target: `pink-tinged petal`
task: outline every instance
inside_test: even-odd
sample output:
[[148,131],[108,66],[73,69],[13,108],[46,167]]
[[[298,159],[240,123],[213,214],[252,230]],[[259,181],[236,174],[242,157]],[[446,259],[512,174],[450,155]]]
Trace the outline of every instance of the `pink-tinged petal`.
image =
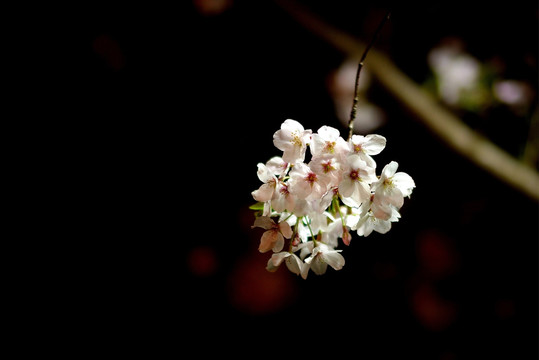
[[287,257],[291,255],[289,252],[280,252],[278,253],[274,253],[270,259],[273,265],[273,266],[277,267],[281,265],[282,261]]
[[259,227],[267,230],[272,229],[274,229],[276,226],[275,222],[269,217],[267,216],[261,216],[256,218],[252,228],[257,227]]
[[251,193],[254,199],[257,201],[263,202],[270,201],[273,197],[275,189],[275,183],[269,183],[261,185],[259,189],[254,191]]
[[278,236],[282,237],[278,231],[274,230],[269,230],[265,232],[264,233],[261,238],[259,248],[258,250],[262,253],[264,253],[270,250],[274,247],[275,243],[277,240]]
[[343,230],[345,230],[342,235],[342,240],[345,245],[349,246],[351,241],[352,237],[348,229],[344,228]]
[[367,154],[372,155],[376,155],[380,153],[385,147],[387,142],[386,138],[380,135],[374,134],[370,134],[365,137],[365,141],[363,145],[362,146],[363,151]]
[[342,197],[350,197],[354,191],[355,189],[355,185],[354,181],[351,180],[349,176],[345,176],[339,185],[338,189],[339,193]]
[[281,233],[277,232],[277,234],[276,239],[272,248],[272,251],[275,252],[279,252],[283,249],[284,245],[284,239]]
[[282,131],[284,130],[279,130],[274,133],[273,138],[273,142],[275,147],[282,151],[286,151],[287,149],[291,148],[291,145],[290,138],[286,136],[286,134]]
[[274,174],[279,176],[283,175],[286,171],[288,167],[288,163],[285,162],[281,157],[277,156],[274,156],[276,157],[272,157],[266,164],[266,167]]
[[293,233],[291,226],[285,221],[282,222],[278,224],[281,233],[285,238],[289,239],[292,237]]
[[373,201],[371,205],[371,209],[374,216],[378,219],[385,220],[389,220],[393,214],[393,210],[389,204],[382,204],[377,201]]

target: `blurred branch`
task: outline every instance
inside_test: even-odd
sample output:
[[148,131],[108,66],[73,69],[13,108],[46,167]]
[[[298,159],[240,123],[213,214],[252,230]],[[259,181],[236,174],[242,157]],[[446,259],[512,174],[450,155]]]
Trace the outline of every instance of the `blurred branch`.
[[[420,121],[456,151],[503,181],[539,201],[539,174],[533,169],[517,160],[484,137],[472,130],[451,112],[441,105],[428,93],[424,91],[412,80],[403,73],[383,54],[373,49],[370,52],[368,66],[370,71],[391,94],[414,113]],[[365,48],[365,44],[346,33],[331,26],[294,1],[288,0],[275,0],[276,3],[304,27],[347,55],[360,59],[361,49]]]

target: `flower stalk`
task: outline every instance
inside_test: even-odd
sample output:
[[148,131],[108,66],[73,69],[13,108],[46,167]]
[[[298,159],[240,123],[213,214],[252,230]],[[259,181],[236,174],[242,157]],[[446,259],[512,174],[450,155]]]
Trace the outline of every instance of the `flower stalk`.
[[348,140],[350,141],[353,135],[354,121],[357,115],[358,106],[359,98],[359,84],[360,74],[362,69],[364,65],[364,62],[369,51],[377,39],[383,27],[387,20],[389,20],[391,13],[389,9],[385,16],[380,23],[375,32],[371,40],[365,49],[360,59],[357,70],[356,74],[354,92],[354,97],[348,125],[349,133]]

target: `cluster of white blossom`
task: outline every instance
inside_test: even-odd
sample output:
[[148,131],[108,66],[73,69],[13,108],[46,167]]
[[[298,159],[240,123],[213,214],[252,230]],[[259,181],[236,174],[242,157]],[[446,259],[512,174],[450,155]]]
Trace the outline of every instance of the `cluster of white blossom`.
[[[399,210],[403,204],[405,197],[409,197],[416,184],[408,174],[397,171],[398,164],[393,161],[384,167],[380,176],[376,176],[376,163],[372,157],[385,149],[386,139],[379,135],[353,135],[349,141],[344,140],[337,129],[323,125],[316,134],[306,129],[296,120],[287,119],[273,137],[274,146],[283,151],[282,157],[273,157],[266,164],[258,163],[258,177],[263,183],[258,190],[252,192],[253,198],[258,202],[259,210],[253,226],[265,229],[259,245],[259,252],[274,251],[267,265],[267,270],[275,271],[284,261],[289,270],[305,279],[310,269],[317,275],[325,273],[328,265],[339,271],[345,264],[344,258],[337,249],[339,237],[345,245],[349,245],[352,237],[350,231],[355,230],[359,236],[368,236],[373,230],[382,234],[389,231],[392,223],[400,218]],[[308,147],[311,157],[308,163],[304,163]],[[288,249],[284,251],[285,239],[289,239]]]

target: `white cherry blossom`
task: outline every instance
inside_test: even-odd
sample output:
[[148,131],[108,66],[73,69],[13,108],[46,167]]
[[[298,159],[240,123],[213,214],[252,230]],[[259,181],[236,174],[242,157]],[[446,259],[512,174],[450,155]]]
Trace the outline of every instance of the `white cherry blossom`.
[[270,201],[273,197],[276,187],[277,179],[266,165],[259,163],[258,168],[257,174],[259,179],[264,183],[259,189],[252,192],[252,195],[254,199],[261,202],[265,202]]
[[339,186],[339,192],[345,204],[352,207],[357,207],[362,203],[370,198],[371,191],[369,186],[376,178],[374,168],[370,167],[359,155],[354,154],[347,157],[347,166],[344,172],[342,181]]
[[310,145],[311,152],[314,158],[321,155],[326,155],[339,156],[348,151],[348,146],[346,142],[340,135],[339,131],[333,127],[327,126],[322,126],[318,131],[318,132],[312,135],[312,139]]
[[276,132],[273,137],[273,142],[276,147],[284,152],[282,158],[286,163],[294,164],[297,162],[304,162],[306,150],[311,137],[312,131],[310,130],[305,130],[303,126],[298,122],[292,119],[288,119],[281,125],[281,129]]
[[305,263],[309,265],[311,270],[317,275],[321,275],[325,273],[329,264],[333,269],[340,270],[345,265],[345,261],[344,257],[340,254],[341,250],[335,250],[326,244],[317,241],[317,245],[313,249],[311,256],[305,259]]
[[297,163],[290,172],[290,178],[289,182],[291,191],[300,199],[312,200],[313,199],[319,199],[327,192],[327,184],[324,178],[315,173],[311,168],[303,163]]

